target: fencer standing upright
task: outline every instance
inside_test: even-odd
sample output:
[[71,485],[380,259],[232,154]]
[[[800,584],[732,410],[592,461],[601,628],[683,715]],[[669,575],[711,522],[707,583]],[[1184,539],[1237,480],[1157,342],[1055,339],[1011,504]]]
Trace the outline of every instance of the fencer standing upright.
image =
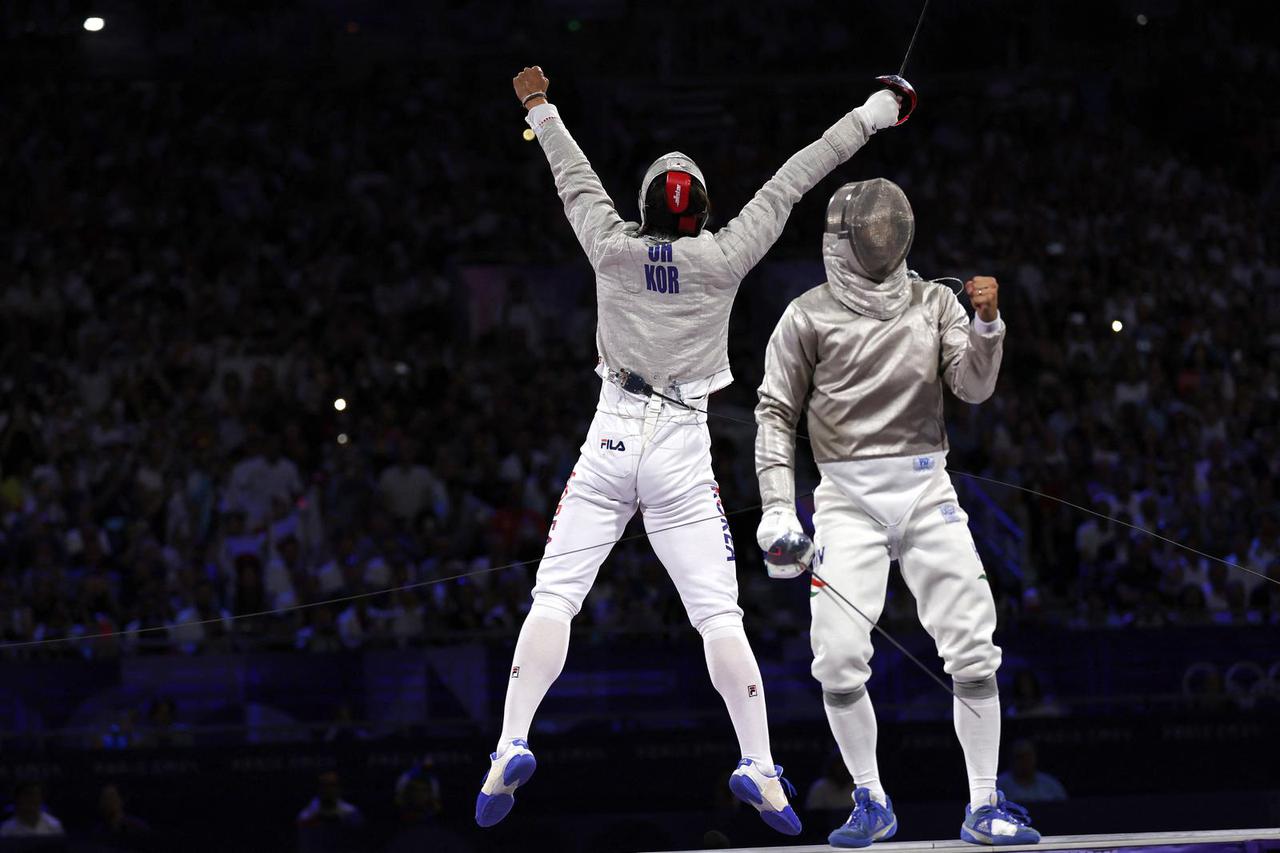
[[[672,579],[693,625],[701,633],[710,679],[726,704],[743,756],[729,781],[733,793],[756,808],[769,826],[791,835],[801,830],[770,752],[763,683],[744,631],[738,603],[735,554],[711,465],[709,436],[704,415],[707,396],[731,382],[727,350],[728,317],[738,286],[781,233],[794,203],[835,167],[849,158],[875,131],[893,125],[898,118],[898,97],[879,91],[787,161],[732,221],[715,233],[704,228],[710,211],[704,176],[692,160],[677,151],[660,158],[647,170],[640,189],[641,224],[625,223],[546,94],[548,80],[538,67],[524,69],[512,82],[550,165],[567,217],[596,274],[598,372],[603,381],[596,414],[552,521],[529,613],[522,626],[510,672],[502,732],[477,801],[476,820],[482,826],[494,825],[512,809],[514,791],[537,767],[527,740],[535,711],[565,663],[571,620],[579,611],[600,566],[636,510],[641,509],[652,546]],[[650,783],[630,777],[624,767],[609,780],[629,785],[619,796],[642,796]]]
[[[803,545],[810,544],[814,570],[811,612],[812,673],[821,685],[830,727],[856,785],[851,818],[828,837],[835,847],[861,847],[893,836],[898,824],[880,779],[876,755],[876,720],[865,684],[870,674],[872,624],[883,609],[891,560],[895,560],[916,601],[921,622],[933,638],[955,689],[954,723],[969,775],[969,801],[961,831],[962,840],[987,844],[1034,843],[1040,839],[1022,808],[1006,801],[995,788],[1000,732],[1000,707],[995,675],[1002,657],[992,638],[997,614],[991,590],[946,468],[947,439],[943,417],[943,384],[965,403],[981,403],[993,393],[1002,357],[1005,327],[998,311],[998,283],[991,277],[976,277],[964,285],[977,314],[972,323],[952,290],[907,271],[906,258],[916,232],[913,213],[904,192],[889,180],[877,179],[844,185],[830,200],[822,248],[827,281],[796,298],[785,311],[769,342],[757,409],[756,465],[764,511],[757,539],[763,550],[793,553],[795,564],[769,567],[774,577],[795,576],[805,571]],[[794,464],[796,425],[807,404],[808,437],[822,478],[815,493],[814,542],[804,542],[795,507]],[[850,599],[861,615],[822,587],[824,579]]]

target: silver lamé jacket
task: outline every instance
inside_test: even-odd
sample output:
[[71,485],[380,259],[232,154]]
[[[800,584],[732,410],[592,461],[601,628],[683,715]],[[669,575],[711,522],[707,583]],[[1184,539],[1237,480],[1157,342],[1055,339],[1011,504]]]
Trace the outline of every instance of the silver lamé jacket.
[[731,383],[726,337],[732,303],[743,277],[757,264],[781,234],[794,203],[838,165],[849,159],[874,133],[874,125],[856,108],[825,131],[821,137],[791,157],[763,186],[737,216],[719,230],[665,242],[638,236],[636,224],[624,222],[589,162],[564,125],[554,105],[544,104],[531,109],[527,117],[546,155],[567,217],[595,272],[598,305],[597,346],[599,356],[598,373],[625,369],[642,374],[656,389],[678,387],[686,396],[697,397]]
[[943,417],[943,382],[965,402],[980,403],[993,393],[1001,361],[1005,328],[1001,317],[989,324],[971,320],[950,288],[912,276],[905,279],[909,297],[905,309],[892,319],[880,320],[856,312],[840,298],[841,291],[829,282],[801,294],[784,312],[768,343],[764,376],[755,413],[757,422],[756,467],[764,507],[795,504],[794,470],[796,427],[806,403],[808,433],[816,463],[915,456],[945,451],[948,446]]

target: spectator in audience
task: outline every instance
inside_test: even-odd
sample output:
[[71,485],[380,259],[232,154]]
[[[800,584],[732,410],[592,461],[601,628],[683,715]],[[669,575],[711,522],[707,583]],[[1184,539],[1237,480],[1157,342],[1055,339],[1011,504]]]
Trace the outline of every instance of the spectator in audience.
[[847,811],[851,808],[854,786],[850,775],[840,755],[837,753],[828,757],[821,776],[812,784],[806,796],[804,805],[807,810]]
[[1010,745],[1009,753],[1011,761],[1009,768],[997,776],[997,786],[1010,800],[1027,803],[1067,800],[1067,793],[1060,781],[1051,775],[1038,769],[1038,756],[1034,745],[1029,739],[1018,739]]
[[94,830],[94,838],[104,853],[141,853],[155,849],[155,837],[149,825],[139,818],[125,812],[125,801],[117,785],[109,782],[100,789],[98,804],[98,815],[99,821]]
[[43,808],[43,788],[40,783],[32,781],[19,783],[15,790],[14,799],[14,812],[12,817],[0,824],[0,838],[55,837],[60,837],[65,835],[62,823]]
[[440,783],[434,772],[434,761],[428,756],[401,775],[396,782],[395,804],[399,812],[399,827],[388,848],[387,853],[411,853],[424,849],[439,850],[443,853],[454,853],[468,849],[462,837],[442,823],[443,804],[440,792]]
[[317,781],[317,794],[298,815],[299,848],[302,853],[338,853],[364,849],[363,841],[364,817],[358,807],[343,799],[340,778],[335,771],[327,771],[319,774]]
[[1023,666],[1014,672],[1012,695],[1006,710],[1006,716],[1026,719],[1060,717],[1066,715],[1066,709],[1053,698],[1044,694],[1040,681],[1032,669]]

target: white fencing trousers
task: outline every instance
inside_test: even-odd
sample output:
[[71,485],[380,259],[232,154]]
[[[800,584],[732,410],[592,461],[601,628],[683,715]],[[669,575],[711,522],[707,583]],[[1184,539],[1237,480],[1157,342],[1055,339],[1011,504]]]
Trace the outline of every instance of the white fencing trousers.
[[[605,381],[594,420],[555,513],[533,591],[534,600],[540,606],[556,608],[571,617],[577,615],[601,565],[637,509],[642,512],[649,541],[675,585],[691,622],[701,633],[721,624],[741,624],[734,548],[712,468],[706,416],[654,398],[630,394]],[[689,403],[704,409],[704,398]]]
[[[994,600],[963,511],[945,468],[945,453],[923,456],[820,464],[822,480],[815,494],[815,572],[847,598],[871,620],[878,620],[884,605],[891,559],[897,559],[905,582],[915,598],[920,621],[935,642],[946,672],[959,682],[979,681],[996,673],[1002,654],[992,640],[997,618]],[[859,690],[870,676],[872,625],[813,580],[811,602],[812,673],[827,693],[844,694]]]

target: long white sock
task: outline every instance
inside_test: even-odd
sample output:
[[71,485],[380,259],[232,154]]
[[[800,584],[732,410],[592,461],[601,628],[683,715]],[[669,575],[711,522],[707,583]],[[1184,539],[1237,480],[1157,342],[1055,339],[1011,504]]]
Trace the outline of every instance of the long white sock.
[[759,668],[742,626],[738,623],[719,626],[703,631],[704,647],[709,674],[713,685],[724,700],[739,742],[742,757],[750,759],[772,775],[774,766],[770,750],[765,695]]
[[571,616],[557,609],[535,602],[522,626],[513,657],[504,707],[503,729],[496,750],[500,756],[513,739],[527,739],[534,714],[552,684],[562,671],[568,652]]
[[864,787],[869,790],[873,799],[882,804],[886,804],[887,796],[880,780],[876,752],[878,728],[873,706],[864,686],[855,691],[842,694],[824,693],[823,704],[831,730],[846,766],[858,787]]
[[[955,682],[957,697],[953,702],[953,714],[956,733],[963,750],[969,781],[971,806],[975,809],[989,804],[990,795],[995,791],[1001,731],[1001,711],[999,698],[993,675],[990,679],[979,682]],[[960,702],[961,697],[971,707],[972,711]]]

